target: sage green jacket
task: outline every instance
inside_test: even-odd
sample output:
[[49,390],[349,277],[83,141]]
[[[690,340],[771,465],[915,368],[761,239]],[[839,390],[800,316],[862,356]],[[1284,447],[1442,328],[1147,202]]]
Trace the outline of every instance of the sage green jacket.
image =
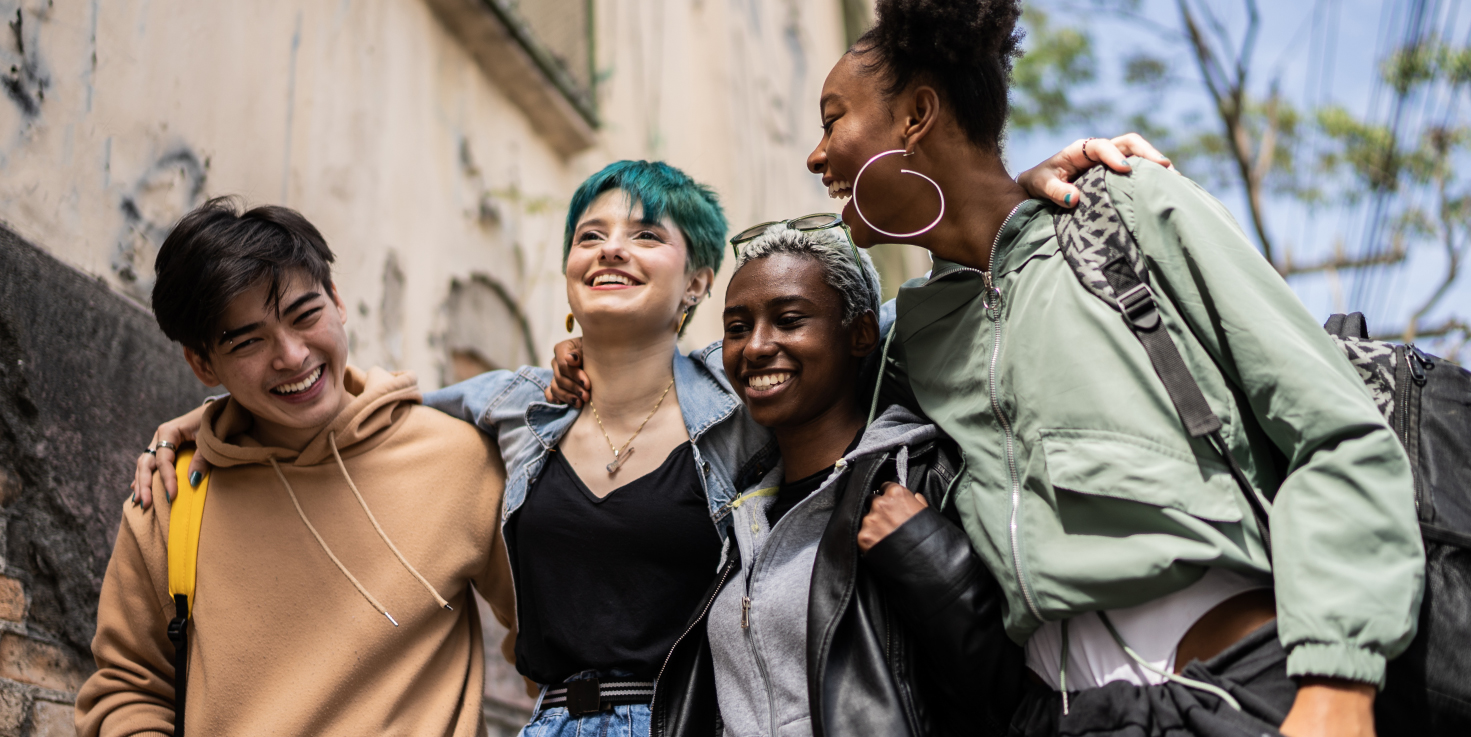
[[985,300],[983,272],[936,259],[929,279],[909,281],[899,292],[889,374],[907,382],[914,401],[963,448],[967,470],[953,493],[970,539],[1007,591],[1007,632],[1021,644],[1043,623],[1090,611],[1136,606],[1199,581],[1208,565],[1275,577],[1279,629],[1291,676],[1318,675],[1383,685],[1386,660],[1402,652],[1413,637],[1422,590],[1424,555],[1417,528],[1409,460],[1348,361],[1219,203],[1196,184],[1149,162],[1133,159],[1133,175],[1108,174],[1108,191],[1145,256],[1168,330],[1224,427],[1223,434],[1251,481],[1271,502],[1272,562],[1265,553],[1251,510],[1220,457],[1205,440],[1190,439],[1144,349],[1119,314],[1083,288],[1060,252],[1054,229],[1055,205],[1026,201],[1003,228],[990,265],[1000,299]]

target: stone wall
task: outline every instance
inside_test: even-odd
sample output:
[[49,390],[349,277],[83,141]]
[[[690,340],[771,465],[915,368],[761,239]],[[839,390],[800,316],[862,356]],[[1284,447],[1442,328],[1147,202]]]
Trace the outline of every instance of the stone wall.
[[181,359],[179,351],[161,334],[148,311],[98,281],[64,264],[0,226],[0,539],[3,543],[0,576],[0,735],[71,735],[74,693],[93,668],[88,645],[94,632],[98,592],[115,537],[134,459],[158,423],[196,406],[206,392]]

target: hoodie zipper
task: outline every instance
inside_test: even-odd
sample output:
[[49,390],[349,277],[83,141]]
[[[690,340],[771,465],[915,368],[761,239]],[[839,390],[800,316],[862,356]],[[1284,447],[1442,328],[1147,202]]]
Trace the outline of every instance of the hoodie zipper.
[[1043,619],[1025,580],[1022,568],[1019,535],[1020,484],[1015,457],[1015,443],[1013,429],[999,402],[999,385],[997,372],[1002,344],[1002,325],[1001,318],[1002,294],[993,277],[1000,238],[1006,226],[1020,208],[1019,203],[1003,222],[994,239],[987,270],[980,273],[984,283],[983,304],[993,322],[992,349],[989,371],[989,390],[992,409],[1003,429],[1005,451],[1011,486],[1011,512],[1009,522],[1009,533],[1013,563],[1020,591],[1029,610],[1039,621]]
[[[754,633],[750,627],[751,589],[756,573],[761,561],[760,550],[756,550],[752,553],[750,570],[744,578],[744,589],[742,600],[741,626],[746,643],[758,667],[768,698],[768,716],[770,724],[770,734],[775,735],[777,731],[775,704],[776,700],[771,688],[772,680],[766,663],[754,641]],[[767,546],[772,542],[768,537]]]

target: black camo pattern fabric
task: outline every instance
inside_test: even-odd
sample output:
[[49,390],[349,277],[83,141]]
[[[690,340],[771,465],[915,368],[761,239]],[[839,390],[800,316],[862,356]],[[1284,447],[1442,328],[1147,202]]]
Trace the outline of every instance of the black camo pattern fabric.
[[1397,368],[1397,361],[1393,343],[1348,337],[1331,336],[1346,355],[1364,383],[1369,389],[1378,409],[1393,426],[1395,387],[1395,372]]
[[1086,289],[1117,310],[1117,297],[1101,269],[1114,253],[1123,254],[1130,262],[1141,279],[1147,283],[1147,271],[1142,255],[1122,224],[1106,188],[1106,167],[1099,166],[1091,169],[1073,183],[1083,192],[1076,209],[1061,212],[1056,216],[1055,223],[1061,251]]

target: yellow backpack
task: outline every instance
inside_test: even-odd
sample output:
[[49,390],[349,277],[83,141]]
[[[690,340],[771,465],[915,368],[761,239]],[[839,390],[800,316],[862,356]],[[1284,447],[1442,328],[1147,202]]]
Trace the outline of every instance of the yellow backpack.
[[168,545],[168,568],[169,592],[176,604],[176,615],[168,627],[168,637],[175,647],[175,737],[183,737],[186,695],[188,676],[188,622],[192,614],[199,541],[204,507],[209,479],[207,474],[196,488],[188,483],[188,468],[195,451],[189,448],[176,453],[175,465],[178,493],[171,505]]

